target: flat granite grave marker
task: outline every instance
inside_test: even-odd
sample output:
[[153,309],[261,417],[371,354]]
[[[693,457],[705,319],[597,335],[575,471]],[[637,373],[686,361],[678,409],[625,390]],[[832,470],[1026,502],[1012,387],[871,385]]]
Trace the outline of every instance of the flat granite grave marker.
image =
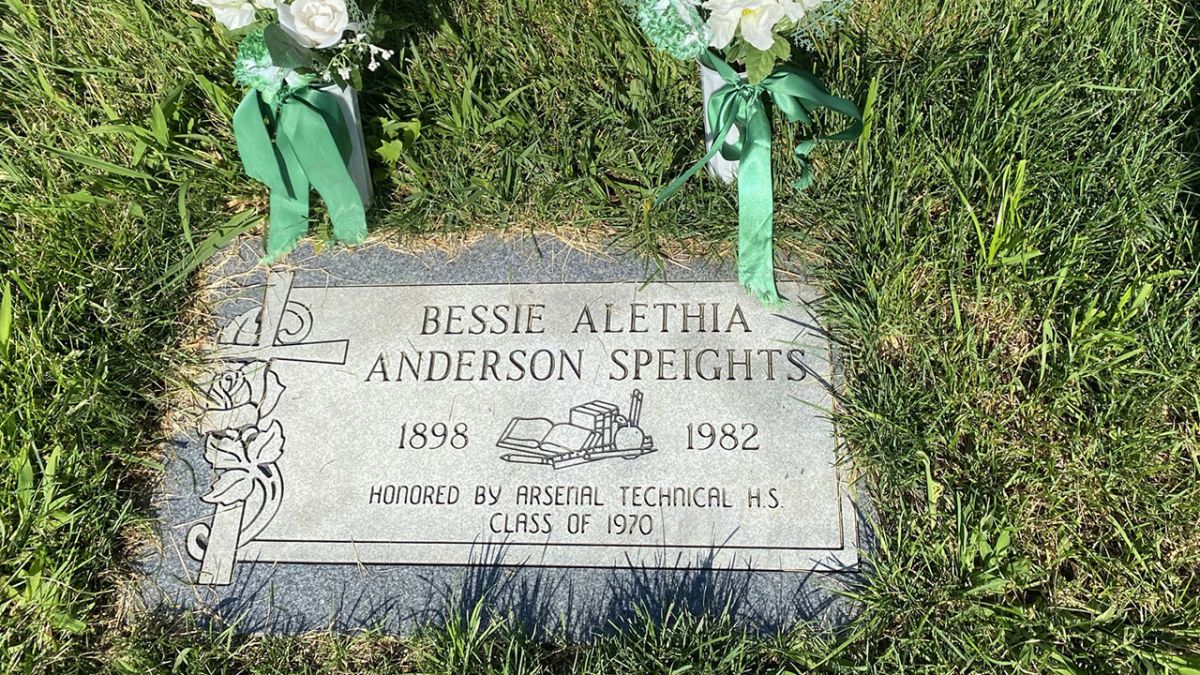
[[686,601],[690,605],[755,603],[752,620],[765,626],[844,609],[830,589],[858,566],[860,517],[836,460],[832,408],[833,353],[811,310],[814,291],[794,282],[780,283],[789,305],[771,310],[746,295],[719,264],[668,270],[667,279],[647,283],[645,260],[589,256],[553,242],[489,240],[450,260],[440,254],[408,255],[377,246],[353,253],[296,254],[286,268],[255,272],[247,255],[234,256],[214,275],[227,280],[218,307],[220,323],[193,433],[181,434],[168,456],[161,555],[152,561],[146,600],[212,608],[252,630],[378,627],[399,631],[445,614],[447,605],[484,596],[533,625],[559,624],[574,633],[603,625],[630,605]]

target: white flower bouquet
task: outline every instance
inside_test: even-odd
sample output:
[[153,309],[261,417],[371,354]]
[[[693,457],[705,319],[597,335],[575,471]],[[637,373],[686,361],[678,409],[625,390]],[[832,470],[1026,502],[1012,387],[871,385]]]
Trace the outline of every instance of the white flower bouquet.
[[814,111],[823,107],[851,118],[850,128],[834,134],[806,139],[794,150],[800,173],[796,186],[804,190],[813,180],[808,154],[818,140],[853,140],[862,132],[861,115],[853,102],[831,95],[814,75],[789,64],[794,46],[806,47],[830,35],[848,5],[848,0],[624,0],[648,39],[656,48],[682,60],[699,60],[705,97],[704,118],[709,149],[707,155],[659,194],[659,205],[704,166],[727,183],[737,179],[739,195],[739,277],[743,285],[767,303],[781,302],[774,283],[773,248],[773,177],[771,167],[770,119],[764,101],[771,100],[790,122],[812,125]]
[[[211,8],[217,21],[230,30],[245,33],[240,50],[237,73],[239,81],[249,87],[263,88],[265,94],[272,97],[286,88],[281,78],[289,78],[292,87],[316,83],[336,83],[342,86],[361,87],[361,63],[371,72],[393,56],[393,52],[373,44],[372,39],[380,37],[382,20],[375,12],[365,13],[354,0],[193,0],[194,4]],[[268,65],[263,59],[263,49],[272,61]]]
[[233,120],[234,132],[246,173],[271,188],[270,222],[266,244],[266,260],[274,260],[289,252],[308,230],[310,189],[315,188],[326,203],[336,240],[349,244],[361,243],[366,237],[365,209],[370,200],[370,182],[355,89],[362,86],[362,70],[374,71],[394,53],[376,44],[385,27],[375,11],[364,11],[355,0],[193,0],[194,4],[210,8],[218,22],[241,37],[234,69],[236,81],[248,90]]
[[790,60],[792,45],[810,46],[827,35],[839,22],[850,0],[625,0],[633,9],[637,20],[649,40],[658,48],[680,59],[696,59],[708,48],[721,52],[727,62],[744,66],[749,82],[762,82],[778,64]]

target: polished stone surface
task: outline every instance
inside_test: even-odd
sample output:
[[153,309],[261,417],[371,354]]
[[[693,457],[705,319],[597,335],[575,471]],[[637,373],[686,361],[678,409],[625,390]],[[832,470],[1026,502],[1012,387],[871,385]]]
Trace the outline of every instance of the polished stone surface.
[[769,629],[803,617],[838,622],[853,608],[831,592],[856,578],[862,541],[859,497],[843,480],[830,413],[835,369],[830,344],[818,324],[814,291],[791,280],[780,285],[789,305],[771,310],[743,294],[719,261],[664,268],[638,257],[585,254],[548,239],[486,240],[456,254],[410,254],[377,245],[351,253],[302,251],[269,272],[254,267],[253,244],[244,244],[212,271],[218,299],[211,369],[200,381],[195,426],[169,449],[162,506],[162,549],[148,559],[144,601],[210,609],[248,630],[297,631],[328,626],[406,631],[480,598],[534,627],[580,635],[601,629],[639,604],[652,608],[676,603],[703,612],[728,606],[748,622]]

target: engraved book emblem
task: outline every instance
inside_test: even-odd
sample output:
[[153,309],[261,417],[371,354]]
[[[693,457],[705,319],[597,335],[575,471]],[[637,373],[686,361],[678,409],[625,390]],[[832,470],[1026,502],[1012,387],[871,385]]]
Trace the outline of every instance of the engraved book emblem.
[[513,417],[495,445],[509,452],[501,456],[502,460],[515,463],[542,464],[558,469],[614,458],[631,460],[656,451],[653,439],[641,427],[643,393],[635,389],[631,396],[628,413],[622,414],[618,406],[609,402],[597,400],[575,406],[570,409],[567,421],[558,423],[543,417]]

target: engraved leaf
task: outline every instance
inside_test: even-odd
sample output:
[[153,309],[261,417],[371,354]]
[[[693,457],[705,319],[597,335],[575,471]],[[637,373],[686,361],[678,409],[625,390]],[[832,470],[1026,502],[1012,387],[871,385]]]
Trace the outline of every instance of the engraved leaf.
[[227,506],[244,501],[249,497],[253,488],[253,481],[248,471],[241,469],[230,469],[222,473],[214,483],[210,492],[200,498],[205,502]]
[[219,344],[232,344],[248,346],[254,344],[259,330],[261,308],[255,308],[245,312],[232,320],[223,328],[218,339]]
[[215,469],[224,470],[244,467],[245,463],[242,441],[236,436],[230,436],[218,434],[210,434],[206,440],[205,458]]
[[270,478],[264,479],[260,476],[257,480],[259,489],[253,491],[247,500],[244,514],[254,514],[248,518],[244,518],[241,542],[253,541],[271,522],[279,510],[282,502],[282,483],[277,472],[273,473]]
[[259,421],[266,419],[274,410],[286,388],[274,371],[268,367],[263,370],[261,383],[260,396],[258,403],[258,413]]
[[252,464],[269,464],[277,461],[282,454],[284,442],[283,430],[280,421],[273,421],[269,427],[256,435],[249,443],[247,447],[247,456]]

